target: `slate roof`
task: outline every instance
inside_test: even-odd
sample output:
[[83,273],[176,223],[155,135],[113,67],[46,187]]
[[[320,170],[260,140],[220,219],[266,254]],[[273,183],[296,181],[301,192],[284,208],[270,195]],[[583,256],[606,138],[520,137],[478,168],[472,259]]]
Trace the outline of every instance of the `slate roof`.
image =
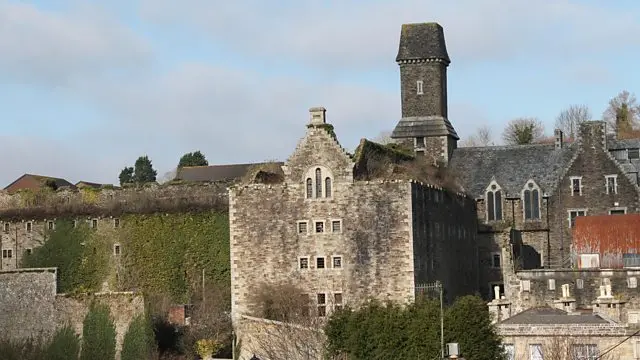
[[540,325],[547,324],[551,325],[558,324],[610,324],[610,322],[595,314],[591,313],[583,313],[572,315],[562,310],[556,309],[549,307],[538,307],[536,308],[532,308],[519,313],[499,323],[501,324],[526,325]]
[[483,197],[485,190],[493,178],[499,184],[505,193],[505,197],[520,197],[520,193],[529,179],[533,179],[544,193],[551,195],[555,189],[564,169],[568,166],[577,149],[578,144],[566,144],[562,149],[556,149],[554,145],[544,144],[512,146],[502,146],[458,148],[454,150],[450,166],[457,176],[465,191],[475,198]]
[[394,129],[391,135],[392,138],[425,137],[449,135],[456,139],[460,139],[449,120],[441,116],[421,116],[419,117],[405,117],[401,119]]
[[18,184],[22,179],[27,178],[31,178],[40,183],[44,186],[46,181],[50,180],[54,181],[55,185],[59,188],[65,187],[74,188],[74,185],[65,179],[47,176],[26,173],[21,176],[5,187],[4,190],[11,191],[19,190],[19,188],[14,188],[14,185]]
[[[251,163],[247,164],[237,164],[221,165],[203,166],[185,167],[178,169],[175,180],[179,180],[199,182],[208,182],[221,181],[236,180],[242,177],[253,167],[262,165],[265,163]],[[280,162],[280,166],[284,164]]]
[[413,24],[403,24],[402,27],[398,53],[395,61],[410,60],[435,59],[442,59],[449,65],[450,59],[446,47],[443,28],[438,23],[415,23]]
[[607,148],[610,150],[619,150],[631,148],[640,148],[640,138],[635,138],[637,139],[623,139],[619,140],[613,139],[608,139],[607,142]]

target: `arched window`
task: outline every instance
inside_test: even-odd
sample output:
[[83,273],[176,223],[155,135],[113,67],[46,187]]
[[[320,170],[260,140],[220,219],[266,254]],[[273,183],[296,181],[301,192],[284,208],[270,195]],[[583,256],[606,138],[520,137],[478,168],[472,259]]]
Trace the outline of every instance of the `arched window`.
[[492,183],[489,187],[486,192],[487,214],[487,221],[498,221],[502,220],[502,198],[501,189],[496,183]]
[[523,191],[523,200],[524,214],[525,220],[536,220],[540,219],[540,191],[533,181],[528,182]]
[[330,177],[326,177],[325,180],[325,197],[331,197],[332,195],[332,182]]
[[309,198],[313,198],[313,185],[312,180],[311,178],[307,178],[306,183],[306,197]]
[[316,194],[316,198],[321,198],[322,196],[322,179],[321,170],[322,169],[318,168],[315,170]]

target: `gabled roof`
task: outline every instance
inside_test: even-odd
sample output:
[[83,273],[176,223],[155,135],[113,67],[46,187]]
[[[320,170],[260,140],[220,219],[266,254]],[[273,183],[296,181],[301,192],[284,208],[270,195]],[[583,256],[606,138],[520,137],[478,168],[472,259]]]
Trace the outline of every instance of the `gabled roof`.
[[607,148],[610,150],[615,150],[633,148],[640,148],[640,138],[637,138],[633,139],[619,139],[621,140],[613,139],[608,139],[607,142]]
[[499,323],[499,324],[526,325],[541,325],[546,324],[550,325],[559,324],[610,324],[610,322],[595,314],[589,313],[570,314],[564,311],[546,306],[544,307],[538,307],[529,309],[519,313]]
[[578,148],[578,143],[564,145],[564,148],[556,149],[554,145],[542,144],[528,145],[456,148],[449,165],[457,174],[462,185],[471,196],[478,198],[484,196],[485,190],[493,178],[500,185],[505,192],[505,197],[520,197],[520,193],[529,179],[533,179],[540,187],[543,193],[552,194],[555,189],[564,169],[569,165]]
[[42,186],[44,186],[47,180],[52,180],[57,188],[64,187],[69,187],[73,188],[75,186],[65,179],[48,176],[38,175],[34,174],[30,174],[26,173],[28,174],[24,174],[12,182],[3,189],[5,190],[9,190],[22,179],[29,177],[37,181],[42,183]]
[[[248,164],[237,164],[221,165],[203,166],[185,167],[178,169],[175,180],[179,180],[199,182],[210,182],[236,180],[242,178],[251,168],[260,166],[267,163],[250,163]],[[284,165],[280,161],[279,166]]]

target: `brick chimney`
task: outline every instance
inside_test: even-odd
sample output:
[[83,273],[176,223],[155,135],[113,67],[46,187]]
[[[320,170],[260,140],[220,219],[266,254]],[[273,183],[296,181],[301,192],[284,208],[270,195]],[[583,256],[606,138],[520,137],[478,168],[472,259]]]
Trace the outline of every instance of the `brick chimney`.
[[558,129],[555,129],[554,133],[555,137],[555,148],[557,149],[561,149],[563,146],[563,134],[562,130]]

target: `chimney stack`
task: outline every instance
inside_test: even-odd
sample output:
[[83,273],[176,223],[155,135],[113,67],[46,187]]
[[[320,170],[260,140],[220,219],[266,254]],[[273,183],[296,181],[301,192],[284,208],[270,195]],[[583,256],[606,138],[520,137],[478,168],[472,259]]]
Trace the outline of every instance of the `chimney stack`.
[[555,148],[557,149],[561,149],[563,146],[563,134],[562,130],[558,129],[555,129],[554,133],[555,137]]
[[313,125],[321,125],[326,123],[326,109],[323,107],[313,107],[309,109],[310,117],[310,124]]

